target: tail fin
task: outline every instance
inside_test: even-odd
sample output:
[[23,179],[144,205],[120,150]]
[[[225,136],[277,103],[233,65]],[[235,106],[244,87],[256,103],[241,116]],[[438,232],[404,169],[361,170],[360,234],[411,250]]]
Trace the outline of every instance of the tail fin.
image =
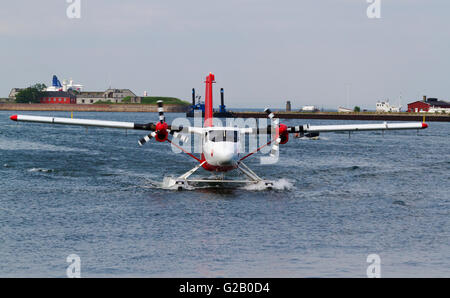
[[54,75],[52,81],[52,86],[55,87],[62,87],[62,86],[56,75]]
[[206,78],[205,84],[206,82],[205,103],[205,116],[204,127],[212,127],[213,125],[213,101],[212,88],[212,84],[215,83],[215,79],[214,74],[210,73]]

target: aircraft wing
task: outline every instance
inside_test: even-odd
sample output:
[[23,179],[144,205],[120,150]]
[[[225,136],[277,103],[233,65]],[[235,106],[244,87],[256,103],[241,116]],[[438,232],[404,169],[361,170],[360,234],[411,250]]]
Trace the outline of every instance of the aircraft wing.
[[[131,122],[111,121],[88,119],[65,118],[25,115],[14,115],[9,118],[14,121],[53,124],[71,125],[101,127],[125,129],[130,129],[155,131],[156,127],[154,123],[140,124]],[[330,132],[353,131],[393,130],[424,129],[429,126],[425,123],[420,122],[398,123],[389,123],[386,122],[378,124],[361,124],[339,125],[311,125],[293,126],[287,127],[287,133],[311,133]],[[201,134],[204,132],[204,128],[191,127],[169,127],[171,130],[183,133],[194,133]],[[241,129],[241,133],[258,134],[271,134],[271,126],[261,128],[245,128]]]
[[[297,126],[291,126],[287,127],[287,133],[298,133],[302,134],[328,132],[363,131],[386,130],[397,130],[420,129],[424,129],[428,127],[428,124],[420,122],[396,123],[391,123],[383,122],[385,123],[373,124],[361,124],[339,125],[312,125],[308,124]],[[240,133],[251,134],[271,134],[273,126],[269,125],[267,127],[249,128],[242,128]]]
[[290,133],[316,133],[327,132],[364,131],[387,130],[397,130],[420,129],[424,129],[428,127],[427,123],[418,122],[396,123],[389,123],[386,122],[378,124],[361,124],[339,125],[310,125],[308,124],[300,126],[294,126],[288,127],[287,131]]
[[14,115],[10,117],[11,120],[21,122],[29,122],[51,124],[73,125],[80,126],[107,127],[108,128],[131,129],[145,130],[154,131],[156,126],[152,123],[144,124],[139,124],[131,122],[110,121],[89,119],[62,118],[54,117],[35,116],[29,115]]
[[[106,127],[104,128],[132,129],[137,130],[156,131],[156,126],[154,123],[140,124],[131,122],[111,121],[88,119],[65,118],[53,117],[40,116],[26,115],[14,115],[10,117],[11,120],[19,122],[28,122],[50,124],[72,125],[77,126]],[[199,134],[203,134],[203,128],[198,127],[194,127],[172,126],[168,125],[168,129],[173,133],[182,133],[187,134],[192,133]]]

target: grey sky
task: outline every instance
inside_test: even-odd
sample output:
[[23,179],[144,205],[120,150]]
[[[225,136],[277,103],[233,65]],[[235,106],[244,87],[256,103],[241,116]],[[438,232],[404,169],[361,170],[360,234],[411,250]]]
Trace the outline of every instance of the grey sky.
[[215,97],[218,105],[218,88],[226,88],[227,105],[233,107],[283,107],[287,99],[291,100],[294,107],[310,104],[332,108],[347,105],[346,85],[351,85],[351,106],[357,105],[373,109],[377,100],[387,98],[397,104],[400,92],[403,96],[403,105],[425,94],[444,99],[450,99],[450,85],[447,81],[450,68],[450,0],[381,0],[381,19],[368,19],[366,13],[369,4],[364,0],[168,0],[135,0],[131,1],[105,0],[82,0],[81,20],[68,19],[66,15],[67,0],[47,0],[35,1],[16,0],[2,1],[0,12],[0,97],[6,97],[12,87],[23,87],[38,82],[49,84],[54,73],[61,79],[72,77],[76,82],[84,84],[86,90],[103,90],[108,87],[129,88],[141,96],[146,89],[152,95],[172,96],[189,99],[192,86],[203,96],[205,76],[211,71],[216,74]]

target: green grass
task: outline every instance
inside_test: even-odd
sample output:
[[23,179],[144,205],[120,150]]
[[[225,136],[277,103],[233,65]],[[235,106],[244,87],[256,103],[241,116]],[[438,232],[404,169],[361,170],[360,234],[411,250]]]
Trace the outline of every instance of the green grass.
[[[171,97],[158,97],[152,96],[154,97],[143,97],[142,100],[141,104],[154,104],[156,105],[158,100],[162,100],[164,104],[184,105],[190,105],[190,103],[177,98]],[[131,97],[129,96],[124,98],[123,97],[122,103],[127,104],[131,104]]]
[[177,98],[171,97],[143,97],[142,100],[142,104],[157,104],[157,101],[162,100],[164,104],[186,105],[190,105],[190,103]]
[[108,100],[104,101],[98,101],[94,103],[96,104],[112,104],[114,103],[110,101],[112,100]]

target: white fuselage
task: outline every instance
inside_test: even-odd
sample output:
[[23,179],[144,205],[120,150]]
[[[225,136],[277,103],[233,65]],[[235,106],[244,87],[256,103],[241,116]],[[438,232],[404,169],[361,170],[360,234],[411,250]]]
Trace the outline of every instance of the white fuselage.
[[236,167],[240,158],[240,132],[238,128],[228,127],[210,127],[212,128],[207,128],[202,141],[202,149],[204,158],[209,166],[216,167]]

